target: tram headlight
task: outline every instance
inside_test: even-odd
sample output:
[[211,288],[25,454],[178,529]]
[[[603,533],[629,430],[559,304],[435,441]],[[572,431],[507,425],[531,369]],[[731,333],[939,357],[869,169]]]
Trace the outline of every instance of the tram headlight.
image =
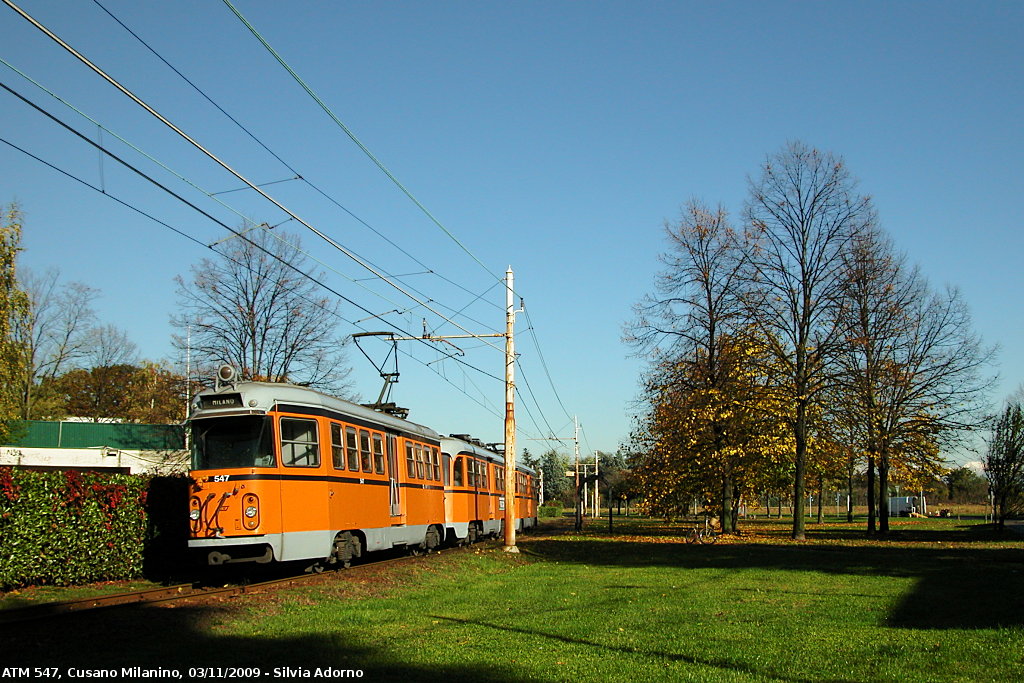
[[189,513],[189,518],[193,521],[198,521],[200,518],[200,510],[197,508],[192,508]]
[[243,495],[241,500],[242,522],[243,528],[249,531],[254,531],[260,526],[259,499],[257,495],[250,492]]

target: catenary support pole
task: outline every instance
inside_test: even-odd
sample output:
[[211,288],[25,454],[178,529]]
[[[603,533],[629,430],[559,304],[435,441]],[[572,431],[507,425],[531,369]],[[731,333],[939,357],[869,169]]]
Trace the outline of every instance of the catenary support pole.
[[515,521],[516,501],[515,491],[516,471],[515,417],[514,413],[515,391],[514,369],[515,365],[514,326],[515,316],[513,278],[513,272],[510,265],[506,273],[506,351],[505,355],[506,399],[504,452],[505,468],[505,540],[504,551],[517,553]]

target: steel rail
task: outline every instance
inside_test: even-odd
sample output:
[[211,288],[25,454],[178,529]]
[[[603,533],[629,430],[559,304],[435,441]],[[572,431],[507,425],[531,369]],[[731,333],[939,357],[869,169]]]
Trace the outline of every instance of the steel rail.
[[[323,578],[334,572],[341,575],[359,571],[364,568],[379,568],[386,565],[410,560],[424,556],[413,554],[400,557],[365,562],[346,569],[339,568],[330,572],[310,572],[256,583],[214,588],[199,587],[194,584],[181,584],[170,586],[30,605],[30,606],[0,609],[0,626],[60,616],[98,609],[136,605],[142,605],[216,597],[227,597],[257,593],[277,586],[284,587],[317,578]],[[465,550],[473,546],[466,546],[442,549],[446,552]]]

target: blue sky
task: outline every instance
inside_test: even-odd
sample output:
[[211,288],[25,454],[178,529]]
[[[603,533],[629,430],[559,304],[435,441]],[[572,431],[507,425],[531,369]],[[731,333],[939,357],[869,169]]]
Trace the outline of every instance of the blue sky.
[[[797,139],[843,156],[896,242],[936,285],[960,286],[986,342],[1001,346],[997,401],[1024,381],[1020,307],[1022,247],[1024,4],[1006,2],[723,2],[236,2],[237,8],[351,130],[472,254],[468,255],[416,207],[291,79],[224,4],[216,2],[145,3],[101,0],[102,4],[298,172],[403,249],[397,250],[298,180],[270,185],[265,190],[298,215],[432,300],[431,308],[467,314],[458,321],[475,333],[501,330],[503,294],[496,280],[511,263],[530,318],[519,315],[517,349],[521,354],[520,444],[536,452],[549,444],[528,439],[572,434],[571,416],[579,415],[587,449],[613,450],[627,437],[641,364],[619,340],[633,304],[652,288],[664,224],[691,197],[722,204],[739,217],[748,184],[766,155]],[[202,246],[225,236],[223,228],[140,181],[6,93],[0,92],[0,136],[193,236],[198,245],[0,143],[0,202],[19,201],[25,213],[23,267],[60,269],[65,281],[79,280],[103,291],[97,307],[101,320],[124,328],[146,358],[171,357],[169,318],[176,306],[173,278],[212,253]],[[18,0],[18,5],[247,177],[260,184],[293,176],[94,4]],[[0,8],[0,57],[208,192],[232,191],[241,185],[5,6]],[[408,345],[395,398],[412,409],[411,418],[445,432],[469,432],[491,442],[501,440],[502,385],[420,344]],[[178,180],[1,65],[2,81],[235,227],[244,216],[274,224],[287,217],[250,190],[218,195],[232,211]],[[416,305],[307,232],[302,243],[322,261],[328,284],[376,314]],[[459,332],[420,306],[385,318],[411,331]],[[497,377],[502,371],[502,354],[477,342],[463,343],[464,361]],[[360,353],[350,352],[358,390],[366,400],[376,397],[380,382]],[[347,305],[341,333],[357,332],[368,314]],[[361,329],[385,329],[371,319]]]

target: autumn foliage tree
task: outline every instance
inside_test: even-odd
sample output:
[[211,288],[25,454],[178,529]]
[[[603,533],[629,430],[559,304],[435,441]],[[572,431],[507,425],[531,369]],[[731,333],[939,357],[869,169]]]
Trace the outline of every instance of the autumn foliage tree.
[[[695,387],[692,380],[680,376],[694,369],[689,363],[678,363],[651,377],[648,387],[650,410],[646,416],[632,458],[633,473],[645,491],[645,505],[649,511],[670,515],[680,514],[693,501],[720,516],[723,530],[730,532],[737,530],[737,511],[741,500],[771,486],[786,470],[793,443],[783,414],[787,408],[774,402],[760,377],[735,365],[737,371],[730,381],[715,388]],[[746,340],[725,349],[738,355],[749,355],[757,352],[757,346]],[[746,368],[759,367],[753,362]]]
[[[888,530],[887,491],[891,471],[908,481],[937,477],[940,448],[954,445],[979,424],[979,406],[990,381],[983,376],[992,354],[972,331],[968,311],[955,288],[936,292],[895,252],[879,227],[871,200],[860,192],[841,158],[795,141],[766,159],[757,178],[750,181],[742,231],[731,227],[725,209],[712,210],[691,200],[678,224],[666,226],[670,249],[663,257],[655,293],[640,302],[626,339],[651,358],[645,393],[650,407],[634,440],[648,457],[636,471],[651,487],[651,500],[671,502],[681,489],[717,500],[725,528],[731,527],[730,503],[736,499],[740,479],[759,468],[765,488],[776,489],[784,477],[790,482],[793,504],[792,538],[804,539],[808,480],[817,485],[819,504],[825,481],[845,478],[851,487],[855,472],[866,464],[871,498],[880,500],[880,530]],[[789,441],[789,467],[770,466],[770,457],[753,469],[744,460],[753,451],[769,452]],[[779,422],[788,426],[787,440],[773,431]]]
[[16,203],[4,208],[0,229],[0,442],[5,442],[11,434],[12,426],[19,416],[18,380],[24,360],[24,349],[13,334],[16,322],[24,313],[27,302],[24,293],[19,287],[16,275],[16,257],[20,250],[21,230],[21,213]]
[[[648,390],[653,408],[650,426],[659,437],[654,440],[662,455],[668,456],[676,446],[684,451],[673,455],[677,466],[691,469],[703,466],[692,457],[702,449],[716,465],[716,479],[722,489],[715,495],[721,509],[723,529],[731,529],[735,495],[734,459],[729,455],[734,431],[730,431],[733,414],[730,402],[736,397],[733,385],[740,375],[744,348],[735,342],[743,323],[743,308],[738,285],[747,254],[746,236],[732,227],[723,208],[713,210],[693,200],[685,206],[678,224],[667,224],[665,230],[670,249],[660,258],[665,267],[656,281],[656,292],[635,307],[636,318],[627,333],[627,340],[652,358],[655,368]],[[698,412],[701,433],[698,437],[695,424],[687,420]]]
[[53,380],[52,392],[57,396],[64,415],[90,419],[97,422],[116,421],[157,424],[178,423],[185,418],[187,393],[183,377],[160,364],[145,363],[141,365],[117,364],[70,371]]

